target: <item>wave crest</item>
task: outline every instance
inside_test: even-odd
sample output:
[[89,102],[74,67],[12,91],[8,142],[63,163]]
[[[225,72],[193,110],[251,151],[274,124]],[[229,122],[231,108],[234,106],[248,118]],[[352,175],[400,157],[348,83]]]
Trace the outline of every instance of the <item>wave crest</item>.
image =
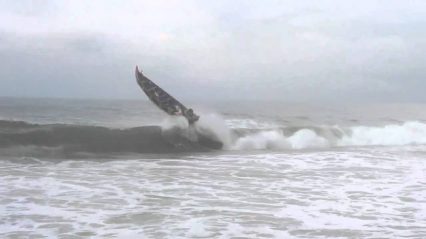
[[244,150],[253,149],[257,150],[264,149],[292,149],[323,148],[332,147],[355,146],[390,146],[417,145],[426,144],[426,124],[416,121],[412,121],[401,124],[396,124],[386,125],[381,127],[377,126],[357,126],[344,128],[337,126],[328,126],[304,128],[287,128],[271,130],[263,130],[240,137],[236,139],[232,149],[239,150]]
[[189,131],[186,125],[180,125],[182,120],[167,122],[161,126],[147,126],[125,129],[114,129],[103,127],[55,124],[42,125],[11,121],[0,121],[0,156],[4,156],[63,157],[74,157],[90,153],[103,157],[107,157],[114,154],[122,155],[126,153],[156,153],[203,152],[214,149],[245,150],[284,150],[317,149],[333,147],[386,146],[421,145],[426,143],[426,123],[411,121],[400,124],[390,124],[382,126],[360,126],[344,127],[334,126],[286,127],[271,129],[229,129],[219,117],[207,117]]

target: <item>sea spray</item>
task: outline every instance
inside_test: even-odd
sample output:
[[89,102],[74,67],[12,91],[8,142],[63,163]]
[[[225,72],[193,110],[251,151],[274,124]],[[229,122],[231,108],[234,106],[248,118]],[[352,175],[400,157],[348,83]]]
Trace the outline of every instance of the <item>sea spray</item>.
[[233,136],[231,131],[226,124],[226,122],[219,114],[210,113],[202,116],[199,121],[197,121],[195,125],[197,132],[208,137],[212,137],[212,139],[217,140],[223,143],[225,150],[231,146],[233,140]]
[[200,140],[200,137],[214,141],[220,142],[224,146],[221,148],[228,148],[232,141],[232,135],[230,130],[227,126],[225,121],[217,114],[209,113],[211,114],[204,114],[196,123],[192,125],[188,124],[187,120],[181,116],[176,116],[168,117],[162,122],[161,127],[163,136],[168,139],[174,141],[179,137],[184,137],[192,142],[196,142]]
[[160,125],[163,130],[169,130],[173,128],[187,129],[189,125],[188,122],[185,117],[181,116],[168,116],[170,117],[165,117],[163,121],[162,121]]

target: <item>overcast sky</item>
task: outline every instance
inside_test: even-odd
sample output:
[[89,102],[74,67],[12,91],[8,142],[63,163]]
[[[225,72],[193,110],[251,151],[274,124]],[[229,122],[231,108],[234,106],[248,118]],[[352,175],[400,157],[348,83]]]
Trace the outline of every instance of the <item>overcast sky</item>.
[[88,98],[128,98],[145,99],[134,80],[134,66],[139,65],[146,75],[179,99],[217,99],[224,98],[256,100],[260,99],[290,101],[355,101],[359,100],[380,101],[426,101],[426,1],[393,0],[379,1],[368,0],[300,1],[256,1],[243,0],[223,1],[175,1],[171,0],[157,1],[86,1],[0,0],[0,96]]

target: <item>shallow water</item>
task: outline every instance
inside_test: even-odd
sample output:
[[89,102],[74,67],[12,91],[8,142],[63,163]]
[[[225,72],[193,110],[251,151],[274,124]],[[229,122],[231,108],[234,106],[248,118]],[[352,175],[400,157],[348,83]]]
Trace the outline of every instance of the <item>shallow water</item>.
[[184,156],[179,158],[160,158],[105,161],[68,160],[59,162],[41,161],[29,158],[1,162],[0,173],[0,210],[2,214],[0,230],[2,237],[26,236],[78,236],[168,238],[209,237],[220,238],[243,237],[287,238],[298,237],[303,238],[322,237],[372,238],[376,237],[399,238],[403,237],[424,238],[426,233],[426,164],[423,157],[416,155],[417,147],[389,149],[367,149],[279,154],[213,155]]
[[[112,238],[342,238],[426,238],[426,147],[419,141],[424,138],[422,125],[418,127],[401,128],[405,121],[400,118],[401,123],[382,122],[400,127],[395,130],[377,126],[362,137],[364,144],[332,145],[325,147],[283,148],[275,147],[282,139],[268,138],[262,147],[230,149],[203,153],[155,154],[119,154],[112,158],[89,157],[76,159],[68,158],[34,157],[31,151],[21,151],[22,155],[0,155],[0,238],[50,237],[75,238],[99,237]],[[246,122],[241,128],[260,128],[261,132],[274,130],[270,122],[261,121],[258,116],[244,119],[229,115],[224,117],[228,125]],[[75,113],[59,114],[56,107],[53,114],[46,113],[45,123],[70,120]],[[14,118],[31,122],[38,122],[35,114],[16,112]],[[86,116],[87,120],[95,125],[105,125],[106,116],[98,118],[95,113],[93,117]],[[141,115],[129,121],[117,120],[117,128],[125,125],[132,126]],[[417,142],[398,140],[414,136],[419,137]],[[419,116],[409,119],[422,124]],[[295,134],[283,137],[288,141]],[[104,111],[109,108],[100,109],[88,103],[93,108]],[[366,144],[371,142],[385,142],[381,144]],[[259,143],[261,139],[255,137],[255,143]],[[314,116],[308,116],[314,122]],[[367,127],[362,125],[349,127]]]

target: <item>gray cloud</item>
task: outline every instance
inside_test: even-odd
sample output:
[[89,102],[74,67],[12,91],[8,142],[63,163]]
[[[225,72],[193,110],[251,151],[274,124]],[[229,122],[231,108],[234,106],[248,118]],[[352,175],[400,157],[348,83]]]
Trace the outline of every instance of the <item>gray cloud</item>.
[[425,88],[426,32],[423,26],[426,22],[426,5],[421,1],[386,1],[345,2],[335,1],[305,2],[267,1],[203,2],[199,1],[129,2],[117,9],[114,0],[103,4],[95,1],[91,3],[75,1],[71,3],[58,2],[45,8],[38,6],[35,10],[27,4],[18,6],[13,3],[2,3],[3,14],[0,19],[10,24],[0,24],[0,95],[17,96],[113,98],[142,98],[133,78],[134,65],[139,64],[147,75],[181,99],[224,98],[257,100],[308,101],[326,100],[425,101],[426,97],[423,92]]

